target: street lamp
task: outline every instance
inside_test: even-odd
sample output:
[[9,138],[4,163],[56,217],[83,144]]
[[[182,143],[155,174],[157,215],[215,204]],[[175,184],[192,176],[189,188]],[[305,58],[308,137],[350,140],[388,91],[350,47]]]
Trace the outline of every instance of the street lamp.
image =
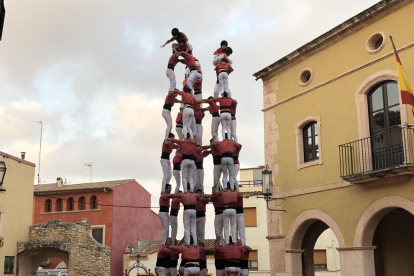
[[269,206],[269,201],[274,200],[279,200],[277,199],[286,200],[283,198],[272,198],[273,190],[272,171],[268,170],[268,165],[266,165],[265,170],[262,171],[262,191],[263,197],[266,201],[268,210],[273,211],[285,211],[287,210],[277,209],[271,209]]
[[4,185],[3,184],[3,183],[7,169],[6,165],[4,161],[0,161],[0,186]]

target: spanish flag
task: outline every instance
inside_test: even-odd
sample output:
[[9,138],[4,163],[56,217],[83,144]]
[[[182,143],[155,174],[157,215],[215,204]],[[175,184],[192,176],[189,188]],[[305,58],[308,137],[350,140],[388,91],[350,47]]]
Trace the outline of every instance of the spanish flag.
[[414,96],[413,91],[407,78],[406,73],[403,67],[397,51],[394,44],[392,37],[390,36],[396,59],[398,75],[398,82],[401,95],[402,103],[403,104],[407,104],[411,106],[411,109],[414,116]]

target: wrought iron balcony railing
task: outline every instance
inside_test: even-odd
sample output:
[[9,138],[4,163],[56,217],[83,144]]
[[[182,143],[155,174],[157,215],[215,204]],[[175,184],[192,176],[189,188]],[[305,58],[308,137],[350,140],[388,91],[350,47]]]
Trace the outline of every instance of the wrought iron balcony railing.
[[414,168],[414,128],[407,126],[402,126],[394,129],[388,132],[384,132],[376,135],[344,144],[339,146],[340,170],[340,174],[343,179],[352,182],[364,181],[365,179],[383,177],[389,174],[398,174],[402,172],[411,172]]

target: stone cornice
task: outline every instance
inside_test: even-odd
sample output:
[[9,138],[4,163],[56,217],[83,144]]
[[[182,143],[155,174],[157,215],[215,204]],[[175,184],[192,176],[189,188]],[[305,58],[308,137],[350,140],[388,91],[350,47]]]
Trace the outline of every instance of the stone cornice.
[[[394,56],[394,55],[393,51],[389,53],[384,55],[372,61],[365,64],[359,66],[336,77],[329,80],[321,83],[309,89],[283,100],[277,103],[266,108],[262,109],[263,113],[285,103],[302,96],[307,94],[322,87],[334,82],[345,77],[375,64],[389,58]],[[411,43],[397,50],[399,54],[400,53],[410,49],[414,46],[414,42]]]
[[355,33],[392,13],[413,2],[414,0],[383,0],[353,17],[310,42],[299,48],[295,51],[279,60],[267,67],[252,75],[257,79],[267,79],[280,73],[281,72],[286,70],[333,45]]
[[271,240],[282,239],[286,237],[283,235],[278,235],[276,236],[269,236],[265,237],[269,240]]

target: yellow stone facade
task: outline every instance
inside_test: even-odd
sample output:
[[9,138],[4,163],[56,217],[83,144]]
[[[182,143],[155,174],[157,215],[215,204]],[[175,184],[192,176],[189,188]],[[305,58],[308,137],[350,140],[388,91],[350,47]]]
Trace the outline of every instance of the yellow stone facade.
[[35,168],[34,164],[7,154],[0,152],[0,160],[6,163],[7,170],[2,188],[6,188],[6,192],[0,193],[0,234],[5,240],[3,247],[0,247],[0,276],[9,275],[4,273],[4,268],[5,256],[14,257],[14,264],[13,275],[16,275],[17,251],[17,242],[25,241],[29,241],[29,228],[32,223],[33,197]]
[[[377,85],[385,81],[398,81],[395,60],[389,36],[392,35],[411,84],[414,85],[414,20],[409,20],[414,12],[413,0],[392,1],[382,1],[319,37],[266,68],[253,75],[263,81],[265,137],[265,161],[273,173],[274,188],[273,196],[286,199],[271,201],[273,208],[284,209],[288,212],[268,212],[271,275],[282,276],[314,275],[313,250],[314,243],[321,232],[330,227],[338,240],[342,276],[353,276],[412,275],[412,264],[394,262],[392,258],[379,262],[376,255],[379,251],[373,241],[376,230],[383,220],[386,215],[396,210],[403,210],[414,215],[414,181],[410,164],[400,171],[390,170],[385,175],[367,174],[361,182],[341,178],[339,150],[340,145],[371,136],[368,109],[368,93]],[[309,162],[303,162],[303,140],[302,129],[308,122],[316,122],[319,134],[319,159]],[[401,123],[413,124],[414,120],[410,108],[402,105],[400,99]],[[384,40],[377,50],[370,50],[370,38],[377,33],[383,34]],[[312,73],[309,82],[304,84],[299,78],[302,72],[307,69]],[[401,249],[406,257],[414,255],[414,247]],[[386,218],[398,228],[398,219]],[[414,225],[411,221],[406,221],[405,227]],[[405,243],[414,246],[412,238]],[[388,250],[390,241],[384,238]]]

